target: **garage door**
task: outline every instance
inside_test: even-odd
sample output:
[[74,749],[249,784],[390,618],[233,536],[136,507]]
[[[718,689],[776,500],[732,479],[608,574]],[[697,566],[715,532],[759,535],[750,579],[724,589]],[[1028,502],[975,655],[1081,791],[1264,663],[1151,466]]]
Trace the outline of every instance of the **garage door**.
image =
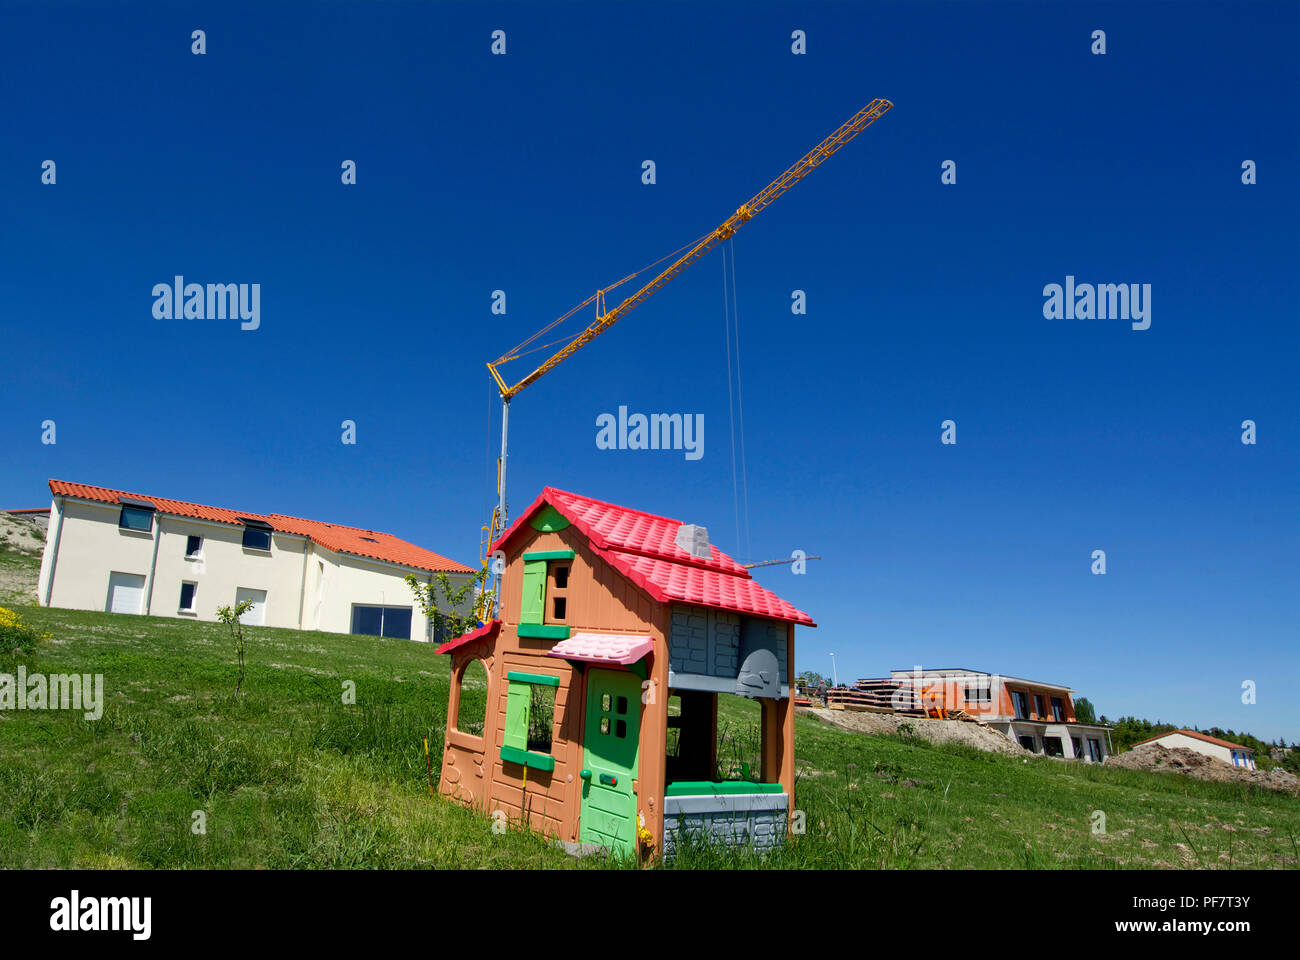
[[143,607],[145,576],[118,572],[111,572],[109,586],[107,608],[109,612],[141,615]]
[[241,619],[242,624],[259,626],[265,624],[266,591],[239,587],[236,594],[236,605],[246,599],[253,600],[253,605]]

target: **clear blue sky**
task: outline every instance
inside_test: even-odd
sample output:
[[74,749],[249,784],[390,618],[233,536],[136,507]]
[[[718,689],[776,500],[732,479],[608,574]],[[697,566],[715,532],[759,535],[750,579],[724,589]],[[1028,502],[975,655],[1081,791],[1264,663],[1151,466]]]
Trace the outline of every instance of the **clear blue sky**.
[[[49,477],[384,529],[470,563],[490,501],[499,412],[483,365],[593,291],[707,231],[866,102],[887,96],[897,107],[735,237],[750,516],[747,551],[733,509],[720,254],[716,252],[514,402],[510,490],[519,511],[547,484],[706,525],[721,548],[757,559],[816,552],[804,577],[778,566],[757,576],[821,624],[798,634],[798,665],[853,678],[913,665],[965,666],[1071,685],[1110,717],[1124,713],[1300,740],[1298,339],[1297,4],[430,4],[402,3],[77,5],[5,3],[0,85],[7,92],[0,183],[4,361],[0,506],[45,505]],[[261,283],[261,329],[242,333],[235,321],[154,319],[151,287],[179,273],[191,281]],[[633,412],[703,413],[706,456],[596,449],[595,418],[624,404]],[[1152,328],[1138,333],[1121,320],[1044,320],[1042,288],[1069,275],[1081,281],[1152,284]],[[790,315],[791,290],[807,291],[808,316]],[[507,291],[507,316],[490,315],[492,290]],[[339,443],[343,419],[357,421],[358,445]],[[939,444],[945,418],[958,422],[957,446]],[[344,159],[358,163],[358,185],[339,183]],[[1107,55],[1090,54],[1092,30],[1107,31]],[[1108,574],[1090,574],[1092,550],[1106,550]],[[940,163],[957,161],[957,185],[940,184]],[[807,55],[790,54],[793,29],[807,31]],[[1245,418],[1258,423],[1258,445],[1239,442]],[[488,52],[496,28],[507,31],[507,55]],[[207,54],[189,53],[194,28],[206,30]],[[1242,161],[1257,162],[1258,185],[1241,184]],[[57,421],[57,444],[39,443],[44,419]],[[57,184],[39,183],[45,159],[57,161]],[[657,162],[657,184],[640,183],[644,159]],[[1257,683],[1257,704],[1241,704],[1242,681]]]

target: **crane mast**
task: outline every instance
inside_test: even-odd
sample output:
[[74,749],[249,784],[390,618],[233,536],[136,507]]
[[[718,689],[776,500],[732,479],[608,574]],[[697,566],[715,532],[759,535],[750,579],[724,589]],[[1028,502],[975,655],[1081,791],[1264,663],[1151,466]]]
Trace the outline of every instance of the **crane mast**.
[[484,527],[484,565],[488,563],[487,548],[507,526],[506,489],[509,407],[513,397],[604,332],[715,247],[735,234],[738,228],[763,210],[795,184],[893,107],[892,101],[877,98],[869,103],[790,167],[779,177],[741,206],[719,226],[699,239],[652,279],[609,310],[605,310],[605,294],[640,274],[633,274],[606,288],[600,289],[563,318],[595,302],[596,319],[560,349],[515,384],[507,384],[498,368],[519,357],[522,345],[486,365],[502,397],[502,439],[498,470],[498,501],[489,524]]

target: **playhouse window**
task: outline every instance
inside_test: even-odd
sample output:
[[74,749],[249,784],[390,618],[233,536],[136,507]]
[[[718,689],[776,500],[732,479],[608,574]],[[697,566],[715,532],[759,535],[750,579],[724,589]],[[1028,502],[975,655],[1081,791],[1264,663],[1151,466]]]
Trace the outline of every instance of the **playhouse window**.
[[531,685],[531,690],[527,748],[530,751],[550,753],[552,746],[552,735],[556,688],[551,686]]
[[762,731],[763,721],[762,707],[759,701],[747,698],[736,702],[734,712],[741,715],[739,719],[718,720],[716,738],[714,748],[715,768],[713,780],[758,780],[761,768]]
[[476,736],[482,736],[484,732],[487,702],[486,698],[488,679],[486,668],[481,660],[475,659],[468,662],[457,676],[458,702],[453,728],[460,732]]
[[550,771],[554,768],[554,759],[550,754],[553,744],[554,711],[559,678],[547,675],[510,672],[507,676],[507,712],[501,756],[503,760]]
[[550,615],[546,623],[563,623],[567,616],[567,587],[569,578],[570,564],[566,559],[562,561],[549,561],[548,566],[548,588],[550,603]]
[[667,717],[666,756],[672,760],[679,756],[681,740],[681,697],[677,694],[670,694],[667,705]]
[[574,551],[565,549],[523,553],[524,567],[521,590],[520,619],[517,635],[522,638],[559,640],[569,637],[569,627],[564,623],[567,619],[567,588]]

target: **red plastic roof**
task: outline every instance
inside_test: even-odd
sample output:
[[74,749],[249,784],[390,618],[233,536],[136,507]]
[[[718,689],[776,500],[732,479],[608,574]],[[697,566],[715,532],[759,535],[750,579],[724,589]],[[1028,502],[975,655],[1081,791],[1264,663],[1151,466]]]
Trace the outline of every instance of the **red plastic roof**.
[[698,558],[677,546],[674,539],[682,521],[637,511],[548,487],[493,545],[492,550],[503,548],[546,503],[554,507],[586,537],[599,556],[659,602],[678,602],[814,626],[812,618],[753,581],[748,570],[711,544],[709,560]]
[[449,653],[458,648],[479,639],[493,639],[501,625],[501,620],[494,619],[476,629],[444,643],[434,650],[434,654],[441,654]]
[[244,518],[268,523],[275,531],[302,535],[330,550],[386,561],[400,565],[437,572],[474,572],[471,568],[386,533],[275,514],[260,514],[202,505],[182,501],[51,479],[49,483],[52,494],[110,503],[120,503],[122,497],[151,502],[159,512],[171,515],[238,525]]

